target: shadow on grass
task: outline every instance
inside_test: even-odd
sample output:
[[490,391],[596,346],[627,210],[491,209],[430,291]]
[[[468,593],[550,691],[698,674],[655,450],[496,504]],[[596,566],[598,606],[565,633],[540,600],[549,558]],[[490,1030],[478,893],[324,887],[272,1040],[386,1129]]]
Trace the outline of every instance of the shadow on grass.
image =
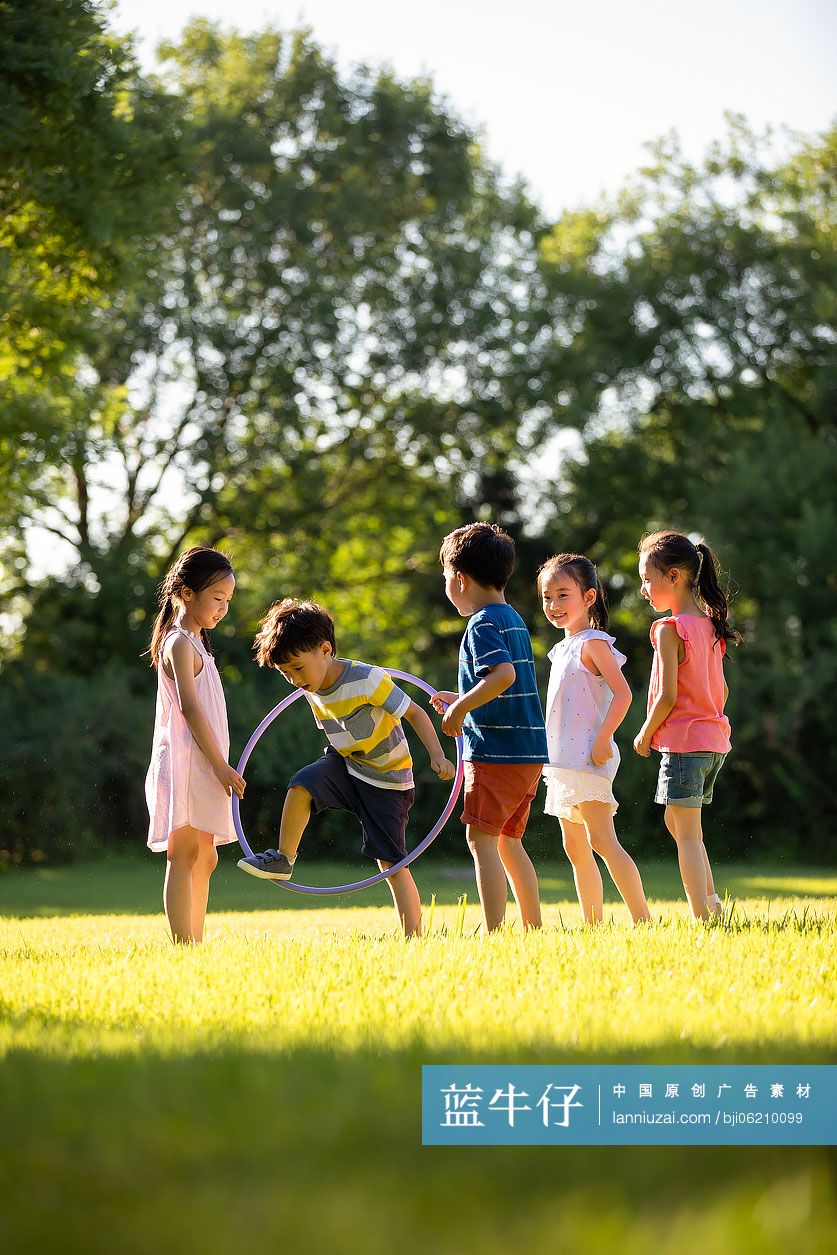
[[[155,1055],[62,1060],[34,1053],[12,1052],[0,1073],[0,1161],[5,1179],[17,1185],[5,1194],[0,1229],[4,1248],[21,1254],[58,1248],[67,1255],[144,1255],[163,1246],[186,1255],[228,1255],[236,1251],[311,1250],[353,1255],[477,1252],[494,1255],[517,1249],[533,1255],[575,1250],[638,1252],[652,1242],[658,1252],[814,1250],[830,1230],[827,1151],[815,1148],[421,1148],[420,1065],[452,1061],[419,1048],[402,1053],[299,1050],[279,1055],[242,1047],[171,1059]],[[617,1062],[655,1062],[623,1051]],[[579,1053],[576,1062],[608,1062]],[[720,1061],[707,1053],[690,1061]]]

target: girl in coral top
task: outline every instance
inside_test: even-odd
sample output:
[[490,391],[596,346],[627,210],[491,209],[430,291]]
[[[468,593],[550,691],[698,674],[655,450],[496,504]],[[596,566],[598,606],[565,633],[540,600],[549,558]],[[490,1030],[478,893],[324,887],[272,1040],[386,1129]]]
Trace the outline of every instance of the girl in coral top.
[[728,626],[728,598],[720,583],[718,562],[706,542],[694,543],[682,534],[666,530],[645,536],[639,544],[640,590],[656,612],[671,612],[652,624],[650,635],[654,651],[646,719],[633,744],[637,753],[647,757],[652,748],[662,753],[655,801],[665,806],[664,823],[676,842],[682,882],[695,919],[721,914],[722,904],[716,891],[702,832],[701,810],[712,801],[714,783],[730,748],[730,724],[724,712],[728,691],[722,668],[728,642],[738,643],[740,636]]

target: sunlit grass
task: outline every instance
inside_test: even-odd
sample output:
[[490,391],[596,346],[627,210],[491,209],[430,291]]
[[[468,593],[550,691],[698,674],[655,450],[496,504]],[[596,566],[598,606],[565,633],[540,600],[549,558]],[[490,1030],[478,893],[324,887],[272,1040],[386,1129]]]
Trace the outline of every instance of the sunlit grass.
[[[545,928],[524,937],[515,924],[484,937],[467,870],[437,878],[441,900],[425,906],[426,936],[405,942],[383,894],[370,906],[304,901],[235,878],[219,879],[213,902],[259,904],[260,909],[213,910],[204,947],[172,948],[158,909],[158,861],[153,881],[144,868],[88,868],[2,880],[0,936],[0,1173],[20,1187],[4,1193],[0,1247],[18,1252],[60,1250],[91,1255],[147,1255],[167,1233],[178,1252],[229,1255],[247,1234],[255,1249],[307,1249],[377,1255],[397,1245],[406,1255],[601,1250],[763,1252],[825,1249],[831,1196],[823,1149],[691,1150],[687,1148],[443,1151],[420,1147],[420,1064],[428,1062],[830,1062],[835,1034],[833,881],[788,868],[743,892],[743,869],[723,877],[736,893],[726,921],[706,926],[689,919],[673,869],[648,879],[654,924],[631,929],[623,906],[611,902],[601,928],[584,929],[563,867],[544,875]],[[61,899],[73,902],[73,914],[54,915]],[[121,913],[107,913],[109,891],[119,899]]]

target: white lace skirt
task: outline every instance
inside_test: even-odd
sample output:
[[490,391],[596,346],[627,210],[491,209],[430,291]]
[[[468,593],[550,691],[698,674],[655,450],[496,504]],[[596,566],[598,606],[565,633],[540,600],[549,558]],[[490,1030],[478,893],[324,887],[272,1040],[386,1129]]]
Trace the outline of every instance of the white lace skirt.
[[589,772],[546,765],[543,774],[547,789],[545,813],[558,818],[581,824],[583,820],[577,808],[579,803],[597,801],[609,804],[613,814],[618,808],[611,782],[605,777]]

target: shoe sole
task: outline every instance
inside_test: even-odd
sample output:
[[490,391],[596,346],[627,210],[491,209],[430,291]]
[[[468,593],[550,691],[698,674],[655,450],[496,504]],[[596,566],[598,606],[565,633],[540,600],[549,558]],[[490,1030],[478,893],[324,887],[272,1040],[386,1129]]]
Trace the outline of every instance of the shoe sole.
[[237,867],[243,871],[255,877],[273,880],[289,880],[292,876],[292,871],[287,873],[274,873],[261,870],[248,863],[245,859],[238,860]]

